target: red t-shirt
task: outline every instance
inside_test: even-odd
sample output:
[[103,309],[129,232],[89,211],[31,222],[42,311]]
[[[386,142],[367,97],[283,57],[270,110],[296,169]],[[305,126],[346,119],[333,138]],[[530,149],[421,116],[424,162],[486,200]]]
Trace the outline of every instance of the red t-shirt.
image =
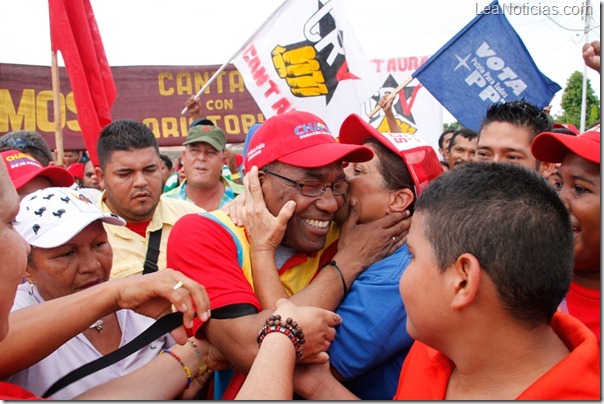
[[146,238],[146,230],[151,220],[147,221],[138,223],[127,223],[126,226],[130,230],[144,238]]
[[41,398],[36,396],[32,393],[19,386],[3,382],[0,382],[0,400],[44,400]]
[[[190,214],[177,221],[171,231],[167,248],[167,267],[175,269],[205,286],[211,303],[211,310],[213,310],[233,304],[249,304],[261,311],[261,305],[252,288],[239,266],[237,248],[232,237],[224,227],[212,220],[197,214]],[[197,332],[202,323],[196,319],[193,331]]]
[[[574,317],[557,311],[550,326],[571,351],[565,358],[543,375],[516,398],[524,400],[600,400],[600,350],[596,339],[587,327]],[[444,400],[447,387],[454,363],[439,352],[416,340],[413,345],[403,364],[396,395],[393,399],[402,400]]]
[[600,315],[601,311],[600,302],[600,297],[601,293],[599,289],[590,289],[579,285],[574,282],[571,282],[570,289],[565,298],[566,302],[567,312],[582,321],[596,336],[599,344],[600,342],[600,334],[601,330],[600,321]]

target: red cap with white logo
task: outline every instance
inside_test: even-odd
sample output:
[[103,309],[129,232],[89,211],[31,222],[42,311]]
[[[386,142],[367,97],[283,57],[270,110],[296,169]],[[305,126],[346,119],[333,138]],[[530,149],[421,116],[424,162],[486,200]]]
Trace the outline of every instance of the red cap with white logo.
[[361,162],[370,160],[373,156],[373,152],[368,147],[350,144],[344,144],[337,142],[327,126],[322,120],[313,114],[306,112],[294,110],[280,115],[274,116],[265,121],[255,133],[249,145],[244,161],[246,172],[254,166],[261,168],[276,161],[302,168],[318,168],[338,161],[349,162]]

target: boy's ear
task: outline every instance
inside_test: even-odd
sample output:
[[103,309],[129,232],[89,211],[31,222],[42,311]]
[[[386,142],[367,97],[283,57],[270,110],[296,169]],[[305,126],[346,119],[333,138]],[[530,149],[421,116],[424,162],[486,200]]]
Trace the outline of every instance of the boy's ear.
[[453,301],[451,303],[451,309],[456,310],[460,310],[469,305],[473,302],[477,293],[480,281],[481,271],[480,263],[476,257],[469,253],[464,253],[458,257],[452,268],[453,283],[455,288]]
[[406,188],[393,192],[391,192],[389,198],[389,206],[390,212],[402,212],[406,210],[413,202],[415,197],[412,190],[407,188]]

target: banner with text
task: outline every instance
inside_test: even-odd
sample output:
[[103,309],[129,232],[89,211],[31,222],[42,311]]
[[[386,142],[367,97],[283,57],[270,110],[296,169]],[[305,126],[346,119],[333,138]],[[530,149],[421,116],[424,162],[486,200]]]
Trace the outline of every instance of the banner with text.
[[[129,66],[111,68],[117,90],[117,96],[111,110],[113,120],[131,119],[144,123],[152,129],[160,146],[180,146],[184,142],[191,119],[190,115],[181,116],[180,112],[188,98],[196,93],[220,66]],[[17,130],[29,130],[41,133],[53,149],[55,144],[54,135],[52,89],[50,67],[12,64],[0,64],[0,135]],[[201,115],[212,120],[225,131],[229,143],[243,142],[249,127],[265,119],[259,108],[245,87],[241,74],[230,64],[201,96],[202,104]],[[85,149],[79,125],[72,91],[64,68],[60,68],[61,94],[60,99],[65,150]]]
[[[125,66],[111,68],[117,88],[117,97],[111,110],[112,119],[133,119],[146,124],[153,130],[160,146],[180,146],[185,140],[191,117],[179,115],[186,100],[197,92],[220,66]],[[50,68],[43,66],[0,64],[0,136],[8,132],[19,130],[31,130],[42,134],[52,148],[54,148],[53,106]],[[202,103],[202,116],[207,117],[224,129],[229,143],[243,142],[249,127],[265,120],[264,116],[243,83],[243,79],[233,65],[229,65],[201,97]],[[394,113],[403,132],[417,135],[437,148],[437,140],[442,130],[442,107],[423,87],[411,84],[394,100]],[[371,60],[371,65],[376,72],[382,86],[371,99],[367,100],[363,108],[366,114],[373,109],[382,94],[389,92],[420,66],[428,58],[424,56],[381,59]],[[65,71],[61,67],[61,110],[65,149],[84,149],[84,144],[79,126],[73,97]],[[381,131],[389,131],[381,110],[370,122]]]

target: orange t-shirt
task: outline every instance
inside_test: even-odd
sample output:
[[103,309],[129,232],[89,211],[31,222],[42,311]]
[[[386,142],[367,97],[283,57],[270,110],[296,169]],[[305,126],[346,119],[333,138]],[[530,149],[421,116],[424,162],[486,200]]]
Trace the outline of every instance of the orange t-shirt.
[[[600,350],[596,339],[587,327],[574,317],[557,311],[550,326],[571,351],[565,358],[543,375],[515,399],[521,400],[600,400]],[[448,382],[455,364],[439,352],[416,340],[404,362],[395,399],[400,400],[444,400]]]

